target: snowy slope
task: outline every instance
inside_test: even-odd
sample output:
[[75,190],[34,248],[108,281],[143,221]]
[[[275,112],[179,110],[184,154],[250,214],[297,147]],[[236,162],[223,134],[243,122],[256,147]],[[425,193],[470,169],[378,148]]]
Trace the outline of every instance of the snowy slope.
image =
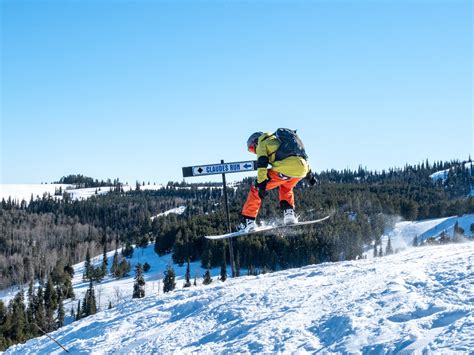
[[[430,178],[434,181],[440,181],[438,180],[444,181],[448,178],[449,172],[452,169],[448,169],[440,171],[434,173],[430,175]],[[472,162],[468,162],[464,164],[464,168],[471,171],[474,167],[474,163]]]
[[[401,253],[377,259],[323,264],[253,277],[247,276],[224,282],[214,281],[212,285],[181,289],[165,295],[150,294],[139,300],[125,300],[114,308],[68,325],[51,334],[73,353],[100,353],[117,352],[131,354],[155,353],[226,352],[349,352],[380,353],[406,351],[453,352],[470,353],[474,347],[474,243],[411,248]],[[6,354],[47,353],[61,353],[60,349],[45,336],[8,349]]]
[[158,217],[164,216],[168,216],[170,214],[175,214],[180,215],[184,213],[186,209],[186,207],[184,206],[181,206],[174,208],[158,214],[158,215],[151,217],[152,220]]
[[[33,195],[33,199],[42,198],[45,193],[50,195],[57,199],[61,199],[63,196],[54,196],[56,190],[60,188],[64,191],[68,192],[73,200],[79,200],[86,199],[96,194],[104,194],[112,190],[113,186],[102,187],[98,188],[78,188],[77,190],[75,185],[65,184],[0,184],[0,202],[2,198],[6,200],[10,197],[13,200],[20,202],[24,200],[28,203]],[[154,185],[146,185],[140,186],[140,190],[158,190],[164,188],[162,184]],[[123,188],[125,192],[136,189],[130,185],[124,185]]]
[[[474,213],[462,216],[455,216],[443,218],[415,221],[403,221],[396,223],[395,227],[382,237],[382,244],[384,251],[389,237],[390,237],[392,246],[395,251],[400,251],[412,246],[414,238],[416,237],[418,242],[425,241],[430,238],[440,235],[443,231],[447,232],[449,236],[453,237],[454,227],[457,221],[459,226],[464,229],[464,235],[471,238],[473,234],[470,230],[471,224],[474,224]],[[367,254],[370,258],[370,253]]]

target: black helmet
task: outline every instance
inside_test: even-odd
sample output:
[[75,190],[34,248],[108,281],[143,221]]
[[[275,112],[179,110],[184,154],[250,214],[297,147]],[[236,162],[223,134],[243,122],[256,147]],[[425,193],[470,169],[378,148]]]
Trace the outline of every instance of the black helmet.
[[262,132],[255,132],[248,138],[247,143],[247,147],[249,152],[255,153],[255,151],[258,141],[259,137],[264,133]]

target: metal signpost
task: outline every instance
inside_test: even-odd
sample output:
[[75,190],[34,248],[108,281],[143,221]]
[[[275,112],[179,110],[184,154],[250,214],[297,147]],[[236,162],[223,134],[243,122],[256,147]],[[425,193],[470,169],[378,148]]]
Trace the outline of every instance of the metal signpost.
[[[227,221],[227,227],[229,234],[231,231],[230,219],[226,184],[226,178],[225,174],[230,173],[235,173],[252,171],[257,170],[257,161],[246,161],[225,163],[222,159],[220,164],[200,165],[187,167],[183,167],[183,177],[194,177],[219,174],[222,174],[224,196]],[[235,277],[235,269],[232,243],[232,239],[229,239],[229,251],[231,262],[232,277]]]

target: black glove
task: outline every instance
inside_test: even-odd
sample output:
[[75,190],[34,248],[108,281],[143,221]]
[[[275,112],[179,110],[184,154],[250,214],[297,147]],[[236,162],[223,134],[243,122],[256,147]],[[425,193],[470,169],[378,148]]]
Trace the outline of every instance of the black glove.
[[258,189],[258,194],[261,199],[264,199],[268,193],[266,189],[267,184],[269,181],[269,179],[267,179],[260,183],[256,182],[256,186]]
[[309,171],[306,177],[306,179],[309,185],[312,186],[316,186],[314,185],[318,184],[318,181],[314,174],[313,175],[312,171]]

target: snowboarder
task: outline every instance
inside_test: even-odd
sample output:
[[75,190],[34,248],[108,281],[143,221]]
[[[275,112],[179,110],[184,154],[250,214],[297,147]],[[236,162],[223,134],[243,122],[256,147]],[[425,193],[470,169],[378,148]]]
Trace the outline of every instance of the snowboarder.
[[[311,186],[315,185],[317,181],[310,169],[307,156],[304,149],[304,145],[294,131],[289,129],[280,128],[274,133],[255,132],[249,138],[247,142],[248,151],[257,155],[257,177],[255,185],[252,185],[241,213],[241,223],[239,226],[239,231],[250,232],[256,230],[257,227],[255,221],[257,216],[263,199],[271,189],[279,187],[279,195],[280,207],[283,212],[283,222],[285,225],[297,223],[298,221],[295,212],[295,205],[293,189],[300,180],[306,178]],[[272,167],[267,169],[269,163]]]

